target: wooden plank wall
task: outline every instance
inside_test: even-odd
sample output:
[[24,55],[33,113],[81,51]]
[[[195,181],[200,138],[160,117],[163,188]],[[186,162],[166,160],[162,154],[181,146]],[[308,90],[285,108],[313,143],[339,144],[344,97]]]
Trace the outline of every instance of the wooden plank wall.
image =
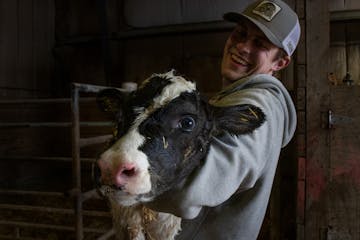
[[329,11],[336,11],[349,10],[360,9],[360,1],[356,0],[329,0],[328,3],[328,7]]
[[53,62],[51,54],[52,48],[54,44],[54,0],[45,1],[35,0],[21,0],[17,1],[9,0],[2,0],[0,3],[0,34],[1,38],[0,45],[0,98],[33,97],[40,95],[47,95],[51,84],[50,80],[53,75]]
[[327,213],[326,195],[324,191],[325,184],[328,178],[328,174],[327,170],[329,166],[326,159],[329,159],[329,153],[326,147],[328,132],[322,125],[322,116],[329,105],[329,85],[327,80],[328,68],[328,64],[324,62],[327,57],[329,46],[329,13],[327,0],[318,0],[316,1],[306,1],[306,43],[307,47],[306,54],[307,54],[306,61],[307,74],[306,85],[306,134],[306,168],[305,215],[305,232],[304,239],[326,239]]
[[[340,113],[350,106],[355,106],[358,99],[355,94],[359,86],[345,87],[343,81],[347,72],[351,73],[354,84],[358,84],[359,63],[358,59],[359,49],[358,45],[359,19],[348,19],[331,22],[330,13],[348,13],[360,10],[360,1],[332,1],[318,0],[306,2],[306,17],[307,29],[306,33],[307,55],[306,59],[307,63],[306,96],[306,160],[304,165],[305,173],[305,196],[304,235],[302,239],[358,239],[358,202],[358,190],[356,185],[350,181],[352,172],[337,175],[338,168],[349,166],[344,161],[351,153],[341,155],[340,152],[353,146],[347,143],[358,132],[356,123],[352,130],[346,133],[345,127],[335,132],[329,129],[327,119],[328,110],[333,109]],[[348,110],[347,115],[356,114],[356,111]],[[347,93],[349,98],[348,103],[344,102]],[[345,144],[344,149],[339,150],[339,145]],[[341,185],[343,181],[349,186]],[[343,86],[330,86],[332,85],[343,85]]]
[[[75,229],[74,199],[65,194],[72,188],[71,141],[71,127],[8,127],[0,126],[0,151],[1,155],[0,166],[0,239],[74,239]],[[16,103],[8,99],[39,98],[69,95],[70,91],[69,83],[82,78],[74,74],[71,80],[67,79],[67,75],[61,73],[54,59],[56,41],[62,36],[55,36],[55,4],[63,1],[21,0],[0,0],[0,123],[16,123],[69,122],[71,118],[70,111],[70,101],[57,103],[46,103],[38,104],[25,101]],[[84,234],[86,239],[95,239],[109,230],[112,225],[111,218],[106,202],[99,200],[92,200],[84,203]],[[91,179],[91,163],[86,162],[82,164],[82,173],[83,191],[93,189],[93,183]],[[93,103],[80,104],[82,121],[91,120],[102,120],[93,115],[97,105]],[[81,23],[74,21],[75,25],[71,25],[70,33],[75,35],[76,25],[93,29],[99,21],[96,12],[91,19],[82,19]],[[91,56],[89,49],[85,44],[83,61],[79,68],[85,66],[83,76],[87,74],[87,69],[103,69],[101,63],[94,66],[87,56]],[[95,128],[83,127],[81,131],[82,137],[103,135],[112,131],[108,128]],[[82,158],[95,158],[104,146],[98,145],[82,149],[81,154]],[[81,12],[80,8],[70,7],[66,9],[72,17],[79,17],[77,10]],[[101,50],[97,50],[97,59],[101,59]],[[82,3],[84,10],[89,5],[87,1]],[[75,62],[80,58],[74,58],[70,59]],[[78,50],[73,56],[80,55]],[[61,15],[60,10],[57,14]]]
[[55,0],[56,15],[55,20],[55,29],[56,43],[54,48],[55,66],[55,77],[56,95],[63,96],[69,93],[69,83],[74,82],[103,85],[121,86],[123,62],[122,43],[115,39],[108,40],[113,34],[118,32],[123,25],[121,15],[121,1],[117,0],[95,0],[91,1],[85,0]]
[[332,129],[329,129],[329,140],[330,156],[329,163],[331,167],[329,170],[329,182],[327,183],[328,193],[327,205],[328,207],[328,226],[327,235],[328,239],[360,239],[359,223],[360,219],[360,208],[359,204],[360,200],[360,150],[359,146],[360,126],[360,108],[358,107],[360,103],[360,86],[349,86],[346,84],[335,86],[331,86],[331,109],[333,113],[351,118],[351,122],[340,124],[335,124]]

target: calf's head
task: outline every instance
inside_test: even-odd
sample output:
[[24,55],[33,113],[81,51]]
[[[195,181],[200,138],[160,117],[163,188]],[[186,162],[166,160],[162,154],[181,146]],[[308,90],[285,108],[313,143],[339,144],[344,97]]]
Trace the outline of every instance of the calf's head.
[[106,196],[116,201],[122,205],[130,205],[140,202],[150,201],[162,193],[170,189],[179,183],[195,169],[206,155],[212,137],[220,135],[226,131],[232,134],[236,135],[249,133],[262,124],[265,118],[263,112],[257,107],[250,105],[241,105],[230,107],[214,107],[202,99],[194,83],[171,71],[163,74],[154,74],[141,85],[138,90],[126,95],[114,89],[106,89],[98,94],[98,102],[101,108],[114,114],[117,125],[117,133],[112,145],[100,156],[98,163],[101,173],[101,184],[100,191]]

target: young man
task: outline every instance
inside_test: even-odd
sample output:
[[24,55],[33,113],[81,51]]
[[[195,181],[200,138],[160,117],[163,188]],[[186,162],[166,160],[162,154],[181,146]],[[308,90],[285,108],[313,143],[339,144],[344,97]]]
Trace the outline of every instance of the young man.
[[287,66],[299,40],[300,32],[298,17],[290,7],[280,0],[260,0],[250,5],[241,13],[226,13],[223,19],[237,23],[236,27],[229,37],[225,45],[221,69],[224,89],[211,100],[212,105],[225,106],[248,103],[258,106],[263,110],[266,116],[266,122],[251,134],[238,137],[229,135],[216,139],[212,143],[207,157],[202,166],[198,169],[177,189],[165,194],[158,200],[148,205],[153,209],[174,214],[183,218],[182,231],[176,239],[217,240],[249,240],[256,239],[260,230],[267,206],[281,148],[285,146],[293,136],[296,126],[296,112],[291,98],[281,82],[272,76],[274,72],[281,70]]

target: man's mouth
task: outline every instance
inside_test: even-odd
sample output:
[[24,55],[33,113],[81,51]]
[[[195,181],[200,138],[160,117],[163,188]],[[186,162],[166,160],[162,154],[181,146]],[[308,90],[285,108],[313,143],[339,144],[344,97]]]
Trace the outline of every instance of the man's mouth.
[[230,54],[232,61],[236,63],[237,64],[244,66],[248,66],[249,64],[249,63],[240,57],[240,56],[233,53],[230,53]]

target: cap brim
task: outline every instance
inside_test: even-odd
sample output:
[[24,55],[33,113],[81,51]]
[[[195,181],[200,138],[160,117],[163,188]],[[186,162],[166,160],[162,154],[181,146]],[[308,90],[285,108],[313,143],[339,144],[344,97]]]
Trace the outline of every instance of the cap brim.
[[255,24],[265,35],[269,40],[271,42],[275,45],[280,48],[283,48],[282,44],[273,34],[267,27],[260,22],[255,19],[245,15],[234,12],[229,12],[225,14],[224,13],[223,18],[224,20],[237,23],[245,18]]

